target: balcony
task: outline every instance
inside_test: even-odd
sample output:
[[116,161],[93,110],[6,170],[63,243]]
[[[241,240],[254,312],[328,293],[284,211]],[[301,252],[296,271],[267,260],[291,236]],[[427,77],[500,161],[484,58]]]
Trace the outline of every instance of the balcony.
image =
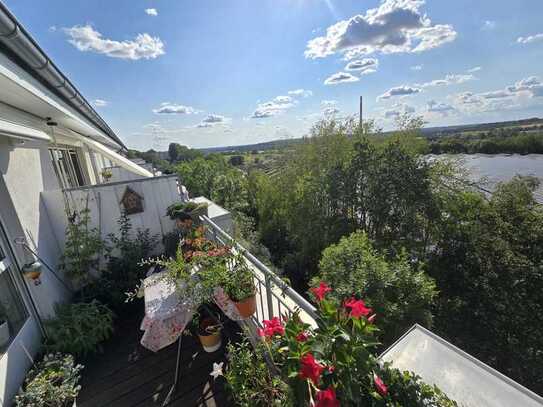
[[[163,404],[173,382],[176,366],[177,342],[156,353],[151,352],[139,344],[143,332],[139,330],[143,312],[129,320],[121,321],[116,330],[117,334],[106,346],[104,353],[87,362],[83,376],[82,389],[77,402],[79,407],[105,406],[230,406],[225,390],[223,377],[215,380],[210,375],[214,363],[226,362],[225,349],[225,342],[237,342],[243,333],[253,342],[256,338],[256,329],[261,325],[263,320],[278,316],[290,315],[298,309],[303,320],[314,325],[316,315],[314,307],[249,252],[239,244],[235,244],[234,249],[243,254],[245,260],[253,272],[257,295],[257,311],[253,318],[239,323],[228,321],[223,332],[223,347],[214,353],[204,353],[195,339],[190,336],[183,336],[182,343],[180,385],[167,404]],[[232,237],[206,216],[200,218],[206,228],[209,239],[224,244],[232,244]]]

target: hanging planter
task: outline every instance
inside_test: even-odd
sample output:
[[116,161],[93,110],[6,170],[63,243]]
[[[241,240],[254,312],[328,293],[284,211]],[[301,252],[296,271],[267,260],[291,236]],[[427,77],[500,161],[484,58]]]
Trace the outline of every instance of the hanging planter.
[[26,279],[30,281],[33,281],[35,285],[37,285],[41,284],[41,279],[40,281],[41,273],[41,263],[36,261],[34,263],[28,264],[23,267],[23,274]]
[[217,351],[221,347],[222,343],[220,329],[221,331],[221,325],[209,317],[207,317],[202,319],[199,323],[198,328],[198,336],[203,348],[205,352],[211,353]]

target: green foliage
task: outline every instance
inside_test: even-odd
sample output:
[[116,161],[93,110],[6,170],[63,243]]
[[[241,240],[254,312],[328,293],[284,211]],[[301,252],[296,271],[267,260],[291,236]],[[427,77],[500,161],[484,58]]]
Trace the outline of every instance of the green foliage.
[[229,158],[229,163],[234,166],[239,166],[243,165],[245,160],[244,156],[240,155],[234,155]]
[[445,136],[433,138],[430,144],[430,151],[434,154],[440,154],[447,153],[454,154],[463,153],[472,154],[476,153],[493,154],[507,153],[510,154],[543,154],[543,132],[539,131],[535,132],[521,132],[517,129],[496,129],[491,131],[471,134]]
[[397,403],[392,406],[409,406],[432,407],[453,407],[457,406],[456,402],[451,400],[436,386],[429,385],[423,382],[421,377],[411,372],[405,371],[400,371],[391,367],[390,363],[387,362],[379,371],[379,375],[388,386],[388,390],[392,397]]
[[68,353],[78,357],[83,356],[83,357],[101,350],[100,343],[108,339],[111,335],[113,331],[113,314],[107,306],[103,305],[96,301],[88,303],[69,303],[56,306],[56,316],[50,319],[45,322],[48,334],[47,349],[54,352]]
[[187,202],[177,202],[169,206],[166,211],[166,215],[170,217],[172,220],[180,218],[181,215],[184,214],[191,216],[204,212],[207,207],[207,203],[198,203],[191,201]]
[[373,247],[372,243],[364,232],[355,232],[349,236],[342,238],[338,244],[332,245],[323,251],[322,258],[319,265],[320,273],[313,278],[313,286],[322,280],[330,283],[334,288],[334,295],[338,298],[343,298],[354,293],[359,293],[375,311],[383,331],[380,339],[386,344],[390,344],[416,322],[429,327],[432,321],[431,308],[433,301],[437,294],[434,281],[409,260],[405,251],[400,252],[398,256],[390,260]]
[[244,210],[247,202],[246,191],[246,179],[243,173],[231,165],[227,163],[224,157],[220,155],[210,155],[205,158],[198,158],[190,162],[183,162],[176,167],[180,179],[190,192],[192,197],[201,196],[208,197],[218,204],[232,211]]
[[149,229],[137,229],[134,233],[130,218],[124,214],[118,219],[119,235],[109,234],[106,246],[106,256],[107,266],[101,273],[99,278],[91,283],[86,289],[87,294],[107,305],[119,315],[131,311],[130,307],[126,303],[126,292],[132,289],[142,279],[146,277],[147,267],[140,262],[151,256],[158,243],[158,236],[150,233]]
[[285,382],[278,377],[271,374],[264,358],[262,350],[254,351],[248,342],[243,342],[236,344],[229,344],[227,348],[228,356],[228,367],[225,373],[225,378],[227,382],[227,387],[232,398],[236,406],[245,407],[274,407],[293,406],[288,387]]
[[188,148],[177,143],[169,143],[168,154],[171,162],[173,163],[181,161],[191,161],[204,155],[198,150]]
[[451,407],[457,404],[450,400],[437,388],[424,384],[419,377],[407,372],[400,372],[387,365],[381,366],[375,351],[379,343],[374,337],[378,329],[374,323],[373,310],[368,308],[364,301],[351,298],[338,298],[333,289],[321,283],[319,287],[312,290],[317,301],[318,315],[316,328],[302,322],[297,313],[293,315],[284,324],[277,318],[264,322],[264,328],[260,332],[270,360],[281,379],[289,385],[295,406],[313,405],[313,401],[319,399],[323,392],[332,392],[332,396],[339,403],[330,405],[353,406],[422,406]]
[[316,125],[312,131],[312,136],[298,146],[280,174],[271,179],[257,178],[249,184],[249,196],[257,209],[257,222],[262,241],[271,251],[273,260],[284,269],[296,288],[304,289],[310,277],[315,274],[322,250],[346,235],[358,229],[365,231],[378,247],[388,249],[393,255],[405,248],[416,256],[422,254],[429,248],[429,235],[440,214],[432,194],[431,165],[421,157],[420,152],[423,148],[413,148],[413,140],[419,137],[415,127],[419,122],[405,119],[396,135],[385,139],[380,137],[370,128],[363,133],[350,122],[324,121]]
[[90,280],[89,271],[96,270],[99,264],[100,256],[103,246],[103,242],[97,229],[91,227],[90,211],[87,204],[86,208],[78,213],[74,211],[73,215],[68,214],[69,220],[66,230],[66,239],[64,251],[61,257],[59,268],[68,276],[77,282],[86,283]]
[[543,208],[534,201],[533,191],[537,184],[533,179],[517,178],[510,182],[500,185],[489,201],[478,193],[466,192],[450,195],[442,203],[447,214],[440,229],[435,251],[430,256],[429,271],[436,280],[440,291],[435,321],[437,330],[458,346],[539,393],[543,392],[543,380],[539,370],[543,363],[543,306],[540,298],[543,291]]
[[75,364],[73,356],[64,354],[57,353],[55,354],[48,354],[44,356],[43,360],[36,365],[28,372],[23,388],[15,397],[15,405],[19,407],[71,407],[81,388],[79,384],[81,370],[83,366]]

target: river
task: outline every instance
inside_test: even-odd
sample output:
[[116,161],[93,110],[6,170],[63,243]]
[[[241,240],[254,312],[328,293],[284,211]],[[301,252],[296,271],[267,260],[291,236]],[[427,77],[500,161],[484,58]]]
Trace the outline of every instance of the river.
[[516,175],[527,175],[536,177],[542,182],[535,195],[539,202],[543,204],[543,155],[539,154],[522,155],[504,154],[491,155],[485,154],[459,154],[457,155],[450,155],[430,156],[433,157],[446,157],[460,160],[467,170],[469,170],[470,176],[474,181],[485,180],[485,187],[492,190],[497,183],[510,180]]

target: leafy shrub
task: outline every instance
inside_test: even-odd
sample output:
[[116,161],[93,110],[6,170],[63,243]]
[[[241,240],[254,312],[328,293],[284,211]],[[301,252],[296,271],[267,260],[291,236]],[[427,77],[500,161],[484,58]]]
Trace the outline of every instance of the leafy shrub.
[[103,248],[103,242],[97,229],[91,227],[90,211],[87,207],[78,213],[74,211],[73,215],[69,215],[69,221],[66,230],[66,239],[65,248],[60,260],[59,268],[68,276],[77,282],[84,284],[90,280],[89,271],[97,269],[100,258],[99,256]]
[[15,398],[15,405],[19,407],[70,407],[77,396],[81,387],[78,383],[80,379],[80,372],[84,367],[80,365],[75,365],[73,356],[57,353],[45,355],[44,359],[28,372],[23,388]]
[[69,303],[60,305],[56,307],[56,316],[45,323],[48,335],[47,348],[54,352],[69,353],[77,357],[82,356],[86,356],[97,351],[101,351],[100,343],[108,339],[111,335],[113,331],[113,314],[107,306],[101,304],[94,300],[89,303]]
[[123,314],[131,309],[125,302],[127,292],[135,286],[146,276],[147,266],[141,263],[151,255],[158,243],[158,236],[150,233],[149,229],[137,229],[134,234],[130,219],[124,214],[118,219],[119,235],[112,234],[108,235],[108,241],[106,247],[106,253],[107,267],[102,272],[98,280],[94,281],[87,291],[91,293],[92,297],[107,305],[117,313]]
[[366,234],[362,232],[357,232],[341,239],[339,243],[331,246],[324,250],[319,266],[320,274],[312,280],[314,284],[321,280],[326,281],[334,287],[334,296],[339,299],[357,292],[376,311],[383,331],[380,337],[386,344],[390,343],[415,323],[430,326],[432,321],[430,308],[437,293],[434,281],[421,270],[416,268],[408,259],[404,251],[390,262],[385,257],[375,249]]
[[254,351],[249,343],[245,341],[237,344],[229,344],[227,348],[228,356],[228,367],[225,373],[228,389],[236,406],[245,407],[253,407],[291,406],[293,405],[289,395],[289,389],[285,382],[279,377],[271,375],[262,352]]

